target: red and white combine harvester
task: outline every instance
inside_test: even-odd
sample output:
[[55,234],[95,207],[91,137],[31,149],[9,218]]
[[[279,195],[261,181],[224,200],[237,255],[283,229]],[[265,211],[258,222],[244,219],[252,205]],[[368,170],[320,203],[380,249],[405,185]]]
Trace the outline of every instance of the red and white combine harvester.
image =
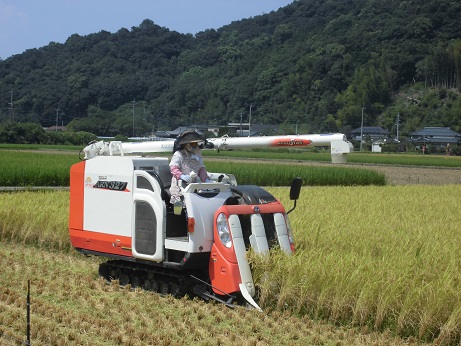
[[[191,183],[182,188],[182,203],[170,204],[169,189],[172,178],[169,167],[169,160],[164,157],[147,157],[146,153],[173,152],[174,141],[153,141],[134,143],[124,143],[117,141],[107,143],[102,141],[89,144],[84,150],[84,160],[72,166],[70,174],[70,203],[69,230],[71,243],[76,250],[84,254],[106,257],[111,260],[100,265],[99,274],[108,280],[119,280],[120,284],[175,295],[192,294],[207,299],[214,299],[229,305],[243,299],[259,310],[259,305],[255,301],[256,292],[251,270],[246,254],[251,249],[257,253],[266,253],[271,247],[277,247],[290,255],[294,250],[292,233],[287,215],[294,207],[288,213],[278,200],[263,188],[252,185],[237,185],[234,175],[223,173],[209,173],[212,182],[202,183]],[[238,138],[225,137],[207,140],[207,148],[222,149],[269,147],[304,147],[329,146],[333,155],[347,154],[350,150],[350,145],[342,134],[326,135],[272,136],[253,138]],[[301,178],[294,178],[289,197],[296,202],[301,188]]]

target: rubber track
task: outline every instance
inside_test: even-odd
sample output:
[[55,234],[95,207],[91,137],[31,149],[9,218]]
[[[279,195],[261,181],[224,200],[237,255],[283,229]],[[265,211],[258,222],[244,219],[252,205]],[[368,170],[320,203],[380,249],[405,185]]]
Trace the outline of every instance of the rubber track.
[[116,260],[112,260],[99,265],[99,274],[109,283],[117,279],[121,286],[131,285],[132,288],[141,288],[148,291],[153,291],[163,295],[170,294],[175,297],[182,297],[186,295],[193,297],[199,297],[207,301],[216,301],[234,309],[235,304],[242,305],[243,301],[238,297],[231,295],[220,296],[213,293],[210,286],[207,282],[207,274],[199,271],[176,271],[166,268],[151,266],[143,264]]

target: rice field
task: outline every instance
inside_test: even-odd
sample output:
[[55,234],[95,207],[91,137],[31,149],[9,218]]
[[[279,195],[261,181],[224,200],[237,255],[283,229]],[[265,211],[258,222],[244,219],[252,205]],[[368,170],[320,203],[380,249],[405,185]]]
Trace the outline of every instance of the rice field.
[[224,308],[220,305],[186,298],[180,299],[140,290],[131,290],[114,285],[106,285],[97,277],[98,263],[95,258],[44,250],[20,244],[2,242],[0,249],[0,264],[2,271],[0,278],[0,346],[25,345],[25,319],[27,279],[31,279],[31,344],[35,346],[65,346],[80,345],[103,346],[121,345],[134,346],[175,346],[184,345],[225,346],[246,345],[250,346],[295,345],[353,345],[358,346],[377,345],[407,345],[412,344],[388,333],[361,332],[354,328],[338,327],[304,317],[298,317],[286,312],[272,312],[258,313],[249,310]]
[[[428,166],[437,167],[461,167],[461,156],[433,155],[424,155],[412,153],[381,153],[359,152],[353,152],[347,155],[347,162],[354,163],[368,163],[373,164],[396,165]],[[285,160],[315,161],[322,162],[331,162],[331,156],[329,150],[321,150],[317,151],[298,149],[275,149],[271,150],[265,149],[255,149],[253,150],[212,151],[203,151],[204,157],[223,157],[246,158],[264,159]]]
[[[291,258],[269,257],[255,266],[261,269],[262,304],[266,307],[328,320],[335,323],[367,326],[376,330],[390,329],[400,336],[413,336],[426,341],[437,341],[443,344],[459,343],[461,335],[461,292],[458,287],[461,280],[461,244],[459,202],[461,185],[440,186],[361,187],[347,188],[341,187],[305,188],[302,196],[312,203],[307,206],[305,201],[292,219],[297,245],[297,254]],[[277,277],[280,283],[276,288],[272,284]],[[281,194],[284,205],[290,202]]]
[[0,186],[69,186],[69,170],[71,165],[79,161],[77,153],[71,155],[67,154],[53,153],[43,153],[11,151],[0,151]]
[[[342,167],[307,167],[294,163],[290,165],[267,162],[263,163],[242,162],[238,164],[234,162],[206,162],[207,170],[211,172],[222,172],[234,174],[240,184],[253,184],[263,186],[288,186],[294,177],[299,176],[303,178],[304,185],[386,185],[385,175],[370,169]],[[34,152],[0,151],[0,186],[69,186],[70,168],[72,164],[79,162],[78,153],[72,154]]]
[[10,192],[0,193],[0,240],[23,244],[27,244],[48,250],[56,250],[64,252],[68,252],[72,249],[69,240],[67,233],[67,226],[69,211],[69,191],[24,191],[22,192]]
[[[275,252],[264,258],[250,256],[260,293],[259,302],[265,312],[261,315],[250,311],[252,318],[245,312],[243,319],[255,328],[240,328],[239,313],[229,319],[207,305],[199,305],[205,315],[218,316],[219,334],[229,333],[220,323],[230,324],[239,332],[232,333],[234,342],[222,337],[222,344],[271,344],[263,327],[252,319],[265,320],[273,326],[273,333],[288,333],[287,342],[277,339],[279,344],[332,344],[345,345],[368,344],[402,344],[393,338],[405,338],[413,343],[459,344],[461,337],[461,252],[459,200],[461,185],[431,186],[401,186],[303,187],[297,209],[290,215],[296,246],[296,255],[287,257]],[[59,263],[80,263],[80,257],[70,247],[67,232],[68,192],[26,192],[0,194],[0,239],[2,243],[9,243],[46,250]],[[120,327],[138,335],[147,322],[150,331],[154,327],[143,318],[140,323],[134,316],[144,316],[147,296],[151,297],[152,293],[113,293],[110,288],[102,291],[98,279],[95,261],[70,270],[84,273],[85,284],[79,284],[79,293],[89,299],[89,305],[76,298],[66,301],[65,292],[72,288],[61,282],[63,292],[45,304],[47,310],[57,303],[60,310],[68,309],[66,313],[79,318],[99,305],[104,312],[111,305],[110,300],[116,294],[118,302],[129,300],[133,316]],[[312,319],[333,325],[386,335],[385,341],[361,341],[332,335],[315,339],[308,338],[309,332],[298,323],[311,324]],[[78,344],[90,344],[91,336],[108,334],[103,323],[97,321],[108,318],[91,311],[92,322],[88,321],[88,339],[80,334]],[[270,191],[289,209],[292,203],[288,198],[288,188],[271,187]],[[54,322],[50,317],[47,323],[54,326],[50,330],[59,333],[59,325],[72,323],[61,320]],[[284,320],[292,320],[295,327],[276,328],[282,315]],[[178,329],[173,328],[163,340],[172,340],[172,345],[179,342],[175,335]],[[76,335],[77,325],[71,324],[72,328],[66,327],[64,334]],[[210,331],[200,330],[203,339],[211,345]],[[213,323],[195,313],[192,324],[197,325],[197,318],[207,324]],[[111,337],[107,336],[94,344],[110,344]],[[48,293],[42,290],[39,294],[40,301],[47,299]],[[179,313],[182,319],[190,314],[180,309]],[[189,343],[200,335],[188,336]],[[5,287],[5,282],[0,281],[0,287]],[[180,300],[183,307],[188,305]],[[134,305],[137,300],[141,305]]]
[[237,164],[234,162],[212,162],[206,162],[207,169],[211,172],[223,172],[235,174],[239,185],[278,186],[289,186],[294,177],[302,177],[304,186],[326,186],[381,185],[386,185],[385,174],[367,169],[332,166],[330,167],[300,165],[294,162],[290,165],[271,162],[262,162],[254,163],[240,162]]

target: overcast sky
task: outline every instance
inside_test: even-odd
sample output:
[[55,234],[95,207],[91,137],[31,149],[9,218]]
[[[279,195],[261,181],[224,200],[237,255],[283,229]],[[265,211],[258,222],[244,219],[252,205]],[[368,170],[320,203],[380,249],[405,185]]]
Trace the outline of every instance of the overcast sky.
[[64,43],[68,37],[73,34],[86,35],[104,30],[114,33],[121,28],[130,29],[134,26],[139,26],[144,19],[150,19],[156,24],[178,32],[195,34],[206,29],[216,29],[235,21],[271,12],[289,4],[294,0],[0,0],[0,58],[4,60],[12,55],[22,53],[27,49],[43,47],[52,42]]

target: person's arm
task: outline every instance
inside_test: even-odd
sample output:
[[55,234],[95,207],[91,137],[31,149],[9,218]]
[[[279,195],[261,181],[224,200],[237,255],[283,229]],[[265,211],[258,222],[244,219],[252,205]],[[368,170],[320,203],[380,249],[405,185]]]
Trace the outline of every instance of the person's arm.
[[173,176],[177,179],[181,179],[181,175],[183,175],[183,173],[179,168],[178,166],[174,165],[175,166],[170,166],[170,171]]
[[206,182],[208,179],[208,174],[205,167],[203,166],[202,166],[199,171],[198,176],[199,174],[200,179],[202,182]]
[[191,180],[190,176],[183,173],[181,169],[182,163],[182,159],[179,151],[178,151],[176,152],[175,152],[171,160],[169,165],[171,174],[178,180],[183,180],[189,183]]

